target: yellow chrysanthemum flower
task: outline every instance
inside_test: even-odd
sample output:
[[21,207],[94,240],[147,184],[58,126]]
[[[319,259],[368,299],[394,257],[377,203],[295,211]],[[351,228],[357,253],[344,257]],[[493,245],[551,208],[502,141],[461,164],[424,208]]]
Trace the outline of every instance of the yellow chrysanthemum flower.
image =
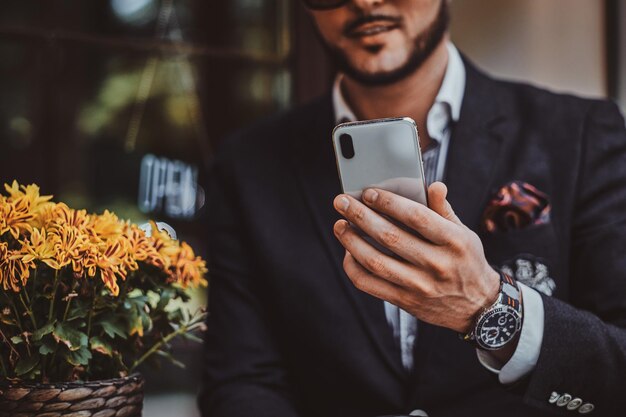
[[121,267],[124,254],[124,248],[120,241],[109,243],[103,252],[98,256],[97,265],[101,273],[101,278],[105,285],[115,297],[119,294],[119,287],[117,283],[117,278],[126,279],[126,273]]
[[[17,291],[27,282],[31,269],[45,265],[53,270],[70,269],[75,277],[96,277],[99,273],[103,283],[114,296],[119,294],[118,281],[126,279],[128,273],[141,269],[143,265],[149,265],[165,273],[168,281],[184,286],[208,285],[203,275],[207,272],[205,262],[195,255],[191,247],[174,239],[165,231],[160,230],[152,221],[149,236],[137,226],[119,219],[114,213],[107,211],[100,215],[90,215],[84,210],[75,210],[62,203],[50,202],[51,196],[40,196],[37,185],[20,186],[15,180],[11,185],[5,184],[8,196],[0,195],[0,246],[0,287]],[[16,241],[10,240],[9,235]]]
[[124,232],[124,223],[120,221],[116,215],[106,210],[103,214],[90,217],[90,226],[96,236],[103,240],[118,238]]
[[82,253],[82,270],[77,273],[79,275],[83,275],[86,273],[87,276],[92,278],[96,276],[99,255],[100,253],[97,247],[93,245],[86,245]]
[[56,250],[60,245],[60,239],[58,235],[48,235],[45,229],[40,229],[34,228],[28,238],[22,242],[22,246],[23,262],[41,261],[55,270],[61,269],[61,266],[57,260],[57,254]]
[[5,291],[12,290],[17,293],[25,285],[30,275],[30,269],[34,266],[32,262],[24,262],[22,258],[22,254],[17,251],[9,249],[6,242],[0,242],[0,284]]
[[193,250],[187,243],[182,242],[180,246],[179,251],[176,257],[173,261],[171,271],[171,278],[184,288],[191,286],[207,286],[207,282],[203,277],[207,270],[205,261],[195,255]]
[[58,219],[59,215],[59,211],[62,210],[61,205],[51,202],[45,202],[38,207],[35,218],[29,223],[35,228],[41,229],[50,227],[52,223]]
[[38,211],[40,206],[52,199],[53,195],[41,196],[40,193],[40,189],[37,185],[33,184],[25,186],[20,186],[16,180],[14,180],[11,185],[5,184],[5,189],[9,195],[8,201],[15,201],[20,199],[24,199],[28,201],[34,212]]
[[172,264],[173,260],[177,257],[180,249],[177,241],[171,238],[167,232],[158,228],[155,222],[151,221],[150,220],[151,230],[150,240],[154,248],[162,258],[164,262],[164,269],[168,270]]
[[32,212],[29,200],[25,198],[19,198],[14,201],[7,200],[4,204],[0,206],[0,236],[1,236],[8,232],[17,240],[21,232],[29,232],[32,228],[29,222],[30,222],[35,218],[35,214]]
[[54,246],[57,263],[62,267],[71,264],[74,272],[81,275],[85,267],[82,263],[83,257],[83,252],[87,251],[86,245],[89,244],[88,236],[77,228],[68,224],[55,224],[55,227],[49,230],[49,234],[57,237],[54,242]]
[[51,227],[56,227],[71,226],[82,232],[90,229],[90,220],[86,210],[76,210],[69,208],[65,203],[57,203],[57,217],[52,223]]
[[147,237],[144,232],[135,225],[128,225],[124,233],[124,235],[128,242],[127,254],[124,260],[125,266],[131,271],[137,270],[139,266],[137,262],[143,262],[149,265],[151,265],[162,270],[165,268],[165,262],[162,255],[158,251],[154,244],[154,241]]

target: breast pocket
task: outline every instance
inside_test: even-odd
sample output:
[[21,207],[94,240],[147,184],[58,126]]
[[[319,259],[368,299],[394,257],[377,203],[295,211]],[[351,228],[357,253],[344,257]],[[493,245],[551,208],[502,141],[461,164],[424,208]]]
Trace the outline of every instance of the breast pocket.
[[510,260],[512,258],[521,254],[528,254],[545,260],[551,263],[555,263],[558,257],[559,251],[556,234],[551,223],[537,226],[533,226],[518,230],[513,230],[505,232],[487,233],[479,234],[482,240],[487,260],[491,263],[497,265]]
[[517,280],[547,295],[556,295],[554,290],[561,291],[561,286],[558,281],[559,271],[559,248],[557,236],[551,223],[546,225],[534,226],[525,229],[494,233],[481,235],[486,257],[489,263],[498,267],[505,268]]

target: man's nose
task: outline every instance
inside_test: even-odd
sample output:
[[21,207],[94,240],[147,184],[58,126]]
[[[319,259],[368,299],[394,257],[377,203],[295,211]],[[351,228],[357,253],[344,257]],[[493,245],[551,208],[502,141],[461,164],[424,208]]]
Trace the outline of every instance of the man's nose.
[[373,9],[380,6],[389,0],[351,0],[348,4],[348,6],[358,10],[368,10]]

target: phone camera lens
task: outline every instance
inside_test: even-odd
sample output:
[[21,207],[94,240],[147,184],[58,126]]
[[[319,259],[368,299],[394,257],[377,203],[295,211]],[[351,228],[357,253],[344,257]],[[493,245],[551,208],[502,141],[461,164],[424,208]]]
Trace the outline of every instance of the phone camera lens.
[[354,147],[353,142],[351,135],[347,134],[342,134],[340,137],[340,146],[342,154],[345,159],[350,159],[354,157],[355,155]]

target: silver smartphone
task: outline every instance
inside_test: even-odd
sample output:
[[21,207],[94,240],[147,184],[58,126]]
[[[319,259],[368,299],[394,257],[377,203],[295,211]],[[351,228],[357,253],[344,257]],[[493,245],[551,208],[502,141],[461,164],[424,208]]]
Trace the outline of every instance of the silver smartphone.
[[386,190],[428,206],[427,191],[416,123],[410,117],[403,118],[391,118],[343,123],[335,127],[332,136],[338,170],[343,192],[360,200],[363,189],[374,187]]

